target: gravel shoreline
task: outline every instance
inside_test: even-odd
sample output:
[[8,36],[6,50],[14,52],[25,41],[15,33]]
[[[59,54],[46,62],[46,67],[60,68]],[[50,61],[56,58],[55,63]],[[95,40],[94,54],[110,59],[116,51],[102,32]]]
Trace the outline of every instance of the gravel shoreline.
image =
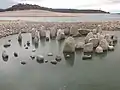
[[18,21],[0,21],[0,38],[15,34],[17,34],[21,31],[23,33],[28,33],[32,32],[33,29],[31,28],[36,28],[33,30],[37,30],[39,31],[41,26],[45,26],[46,31],[47,30],[58,29],[63,29],[67,28],[70,29],[71,27],[71,26],[76,28],[74,29],[81,29],[79,28],[86,29],[92,29],[97,28],[98,25],[101,25],[103,31],[119,31],[120,29],[120,21],[113,21],[97,22],[34,22]]

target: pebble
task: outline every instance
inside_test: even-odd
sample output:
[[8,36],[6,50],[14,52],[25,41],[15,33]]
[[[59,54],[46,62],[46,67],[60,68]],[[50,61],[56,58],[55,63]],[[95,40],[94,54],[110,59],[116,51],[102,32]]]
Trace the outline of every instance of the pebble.
[[32,49],[32,52],[35,52],[36,50],[37,49]]
[[57,63],[57,61],[55,60],[51,60],[51,64],[52,64],[56,65]]
[[62,60],[61,56],[57,55],[55,59],[57,62],[58,60],[58,62]]
[[11,46],[11,44],[8,43],[3,45],[5,46],[3,47],[7,48]]
[[49,60],[45,60],[45,63],[49,62],[47,61]]
[[25,61],[21,61],[21,64],[24,65],[27,63]]
[[53,53],[48,53],[48,56],[53,56]]
[[44,63],[44,56],[40,55],[39,54],[36,58],[36,61],[39,63]]
[[70,55],[66,55],[66,58],[70,58]]
[[14,56],[17,57],[18,57],[18,55],[15,51],[14,53]]
[[92,55],[85,55],[81,58],[84,60],[92,59]]

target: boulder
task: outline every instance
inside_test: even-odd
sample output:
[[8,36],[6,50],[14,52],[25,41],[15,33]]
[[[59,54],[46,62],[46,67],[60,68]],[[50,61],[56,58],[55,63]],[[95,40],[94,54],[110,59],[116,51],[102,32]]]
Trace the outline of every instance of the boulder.
[[58,60],[58,62],[62,60],[61,56],[57,55],[55,59],[57,62]]
[[32,49],[32,52],[35,52],[36,50],[37,49]]
[[39,55],[37,56],[36,57],[36,61],[39,63],[44,63],[44,56],[40,55]]
[[53,53],[48,53],[48,56],[53,56]]
[[97,34],[97,29],[94,29],[92,30],[93,34]]
[[37,44],[39,43],[39,38],[37,37],[34,38],[34,43]]
[[32,39],[36,38],[35,37],[35,28],[32,28],[31,35]]
[[21,61],[21,64],[24,65],[27,63],[25,61]]
[[109,45],[112,45],[113,44],[113,40],[111,39],[111,35],[110,34],[106,34],[104,38],[106,39]]
[[69,37],[65,40],[65,44],[64,47],[63,52],[71,52],[69,53],[75,52],[75,42],[74,38],[70,36],[71,37]]
[[78,49],[83,49],[84,47],[84,42],[78,42],[75,47],[76,51]]
[[92,59],[92,55],[85,55],[81,58],[84,60]]
[[51,62],[49,63],[56,65],[57,63],[57,61],[55,60],[51,60]]
[[90,31],[90,29],[78,29],[78,32],[82,35],[87,35]]
[[45,38],[46,36],[46,31],[44,26],[41,26],[39,33],[40,38]]
[[105,36],[99,33],[97,33],[97,37],[99,40],[100,42],[103,38],[104,39]]
[[90,38],[89,41],[89,43],[93,43],[93,46],[94,48],[98,46],[99,42],[99,39],[97,38]]
[[114,46],[108,46],[108,50],[110,51],[114,51]]
[[102,53],[103,53],[103,48],[100,46],[98,46],[95,51],[95,52],[99,54]]
[[14,57],[18,57],[18,53],[14,52]]
[[75,26],[71,26],[70,31],[70,35],[74,36],[78,36],[79,34],[78,29],[79,28]]
[[93,52],[93,43],[88,43],[84,45],[84,47],[83,51],[87,53],[92,52]]
[[97,33],[100,33],[101,35],[102,31],[102,26],[100,25],[98,25],[97,29]]
[[45,60],[45,63],[48,63],[48,60]]
[[90,38],[93,38],[94,36],[92,32],[89,32],[85,38],[85,43],[88,43]]
[[54,26],[54,28],[51,28],[50,32],[50,36],[52,39],[56,38],[57,34],[57,30]]
[[102,39],[99,44],[103,49],[104,50],[108,50],[108,47],[109,45],[106,39]]
[[3,50],[2,55],[2,57],[4,61],[8,61],[9,56],[8,55],[5,50],[4,52]]
[[70,29],[69,28],[65,28],[64,30],[64,34],[67,35],[71,34],[70,33]]
[[65,39],[65,35],[63,30],[59,29],[57,32],[57,40],[61,40]]

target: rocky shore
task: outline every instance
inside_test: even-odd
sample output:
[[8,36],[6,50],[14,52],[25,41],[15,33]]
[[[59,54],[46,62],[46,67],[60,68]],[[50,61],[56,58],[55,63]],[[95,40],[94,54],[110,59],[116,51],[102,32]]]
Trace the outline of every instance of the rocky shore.
[[105,31],[119,31],[120,29],[120,21],[114,21],[98,22],[71,22],[73,23],[69,22],[65,23],[67,22],[33,22],[17,21],[0,21],[0,38],[10,35],[19,33],[21,31],[23,33],[27,33],[31,32],[35,30],[38,30],[38,32],[41,28],[41,26],[44,26],[44,30],[50,30],[50,31],[54,30],[63,29],[67,32],[66,30],[70,30],[72,26],[72,32],[69,33],[73,33],[77,31],[78,31],[78,29],[84,30],[87,29],[93,30],[91,29],[97,28],[98,25],[101,25],[102,30]]

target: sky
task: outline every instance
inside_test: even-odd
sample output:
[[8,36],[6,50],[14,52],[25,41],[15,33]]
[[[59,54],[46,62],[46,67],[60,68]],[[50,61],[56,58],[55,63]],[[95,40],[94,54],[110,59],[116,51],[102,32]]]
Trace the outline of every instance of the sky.
[[12,6],[14,4],[21,3],[36,4],[38,5],[47,7],[52,8],[66,8],[81,9],[99,9],[110,12],[120,12],[120,0],[1,0],[0,3],[0,8],[6,8]]

